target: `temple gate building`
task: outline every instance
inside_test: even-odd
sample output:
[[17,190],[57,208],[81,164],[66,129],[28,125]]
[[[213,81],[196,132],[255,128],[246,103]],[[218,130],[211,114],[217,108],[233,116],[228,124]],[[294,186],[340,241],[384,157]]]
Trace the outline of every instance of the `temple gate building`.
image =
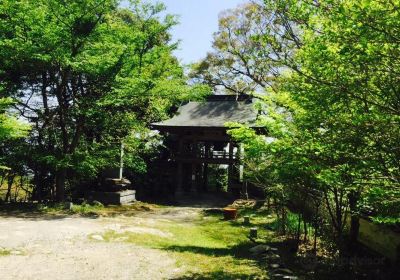
[[167,153],[158,163],[160,167],[157,176],[157,184],[168,185],[175,189],[175,194],[186,192],[199,192],[209,190],[208,182],[209,170],[211,166],[225,166],[227,170],[227,183],[228,191],[237,195],[241,193],[243,185],[242,175],[244,170],[239,160],[244,151],[240,144],[234,141],[227,133],[226,122],[233,122],[256,126],[257,112],[254,108],[253,100],[250,96],[244,95],[237,96],[233,95],[212,95],[204,101],[196,102],[189,102],[179,108],[177,114],[170,119],[160,122],[151,124],[152,129],[157,130],[166,137],[165,144],[167,148]]

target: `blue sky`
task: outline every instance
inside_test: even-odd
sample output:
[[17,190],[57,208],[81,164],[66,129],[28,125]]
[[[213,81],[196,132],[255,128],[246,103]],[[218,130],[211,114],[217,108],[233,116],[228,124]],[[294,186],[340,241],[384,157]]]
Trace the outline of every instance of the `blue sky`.
[[181,40],[180,47],[175,53],[178,58],[185,64],[197,61],[206,56],[207,51],[211,50],[212,34],[218,30],[218,16],[221,11],[228,9],[233,8],[242,3],[249,2],[245,0],[157,0],[146,0],[153,2],[164,2],[167,7],[167,13],[177,15],[179,15],[180,24],[172,30],[174,40]]
[[164,0],[163,2],[167,5],[167,13],[179,15],[180,24],[173,29],[174,40],[181,39],[180,49],[176,53],[177,57],[181,59],[183,63],[190,63],[198,60],[204,57],[211,48],[212,34],[218,30],[218,16],[220,12],[227,9],[236,7],[236,6],[247,1],[241,0]]

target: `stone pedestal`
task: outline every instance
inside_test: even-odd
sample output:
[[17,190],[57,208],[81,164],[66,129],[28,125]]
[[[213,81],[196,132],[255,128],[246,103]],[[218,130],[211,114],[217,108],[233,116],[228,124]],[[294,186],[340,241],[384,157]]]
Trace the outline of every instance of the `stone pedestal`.
[[101,186],[101,190],[103,191],[110,192],[116,192],[126,190],[130,188],[131,182],[128,180],[124,178],[121,179],[117,178],[105,178]]
[[123,190],[125,191],[111,192],[99,192],[93,191],[88,194],[88,198],[91,200],[96,200],[104,204],[108,204],[119,205],[128,204],[132,202],[136,201],[135,195],[136,191],[134,190]]

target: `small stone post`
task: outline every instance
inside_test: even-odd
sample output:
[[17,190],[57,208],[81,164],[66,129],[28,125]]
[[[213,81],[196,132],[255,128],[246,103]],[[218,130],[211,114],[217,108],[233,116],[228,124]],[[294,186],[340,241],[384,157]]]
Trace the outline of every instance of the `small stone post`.
[[258,228],[256,227],[254,227],[250,229],[250,238],[254,239],[257,238],[257,234]]
[[123,176],[123,165],[124,149],[124,145],[121,141],[120,159],[120,164],[119,175],[119,179],[122,180]]

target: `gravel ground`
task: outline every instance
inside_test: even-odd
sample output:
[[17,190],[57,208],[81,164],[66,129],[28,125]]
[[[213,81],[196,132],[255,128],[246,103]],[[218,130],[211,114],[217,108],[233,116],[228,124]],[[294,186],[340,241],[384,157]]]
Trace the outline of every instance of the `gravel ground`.
[[98,234],[108,230],[123,231],[131,231],[139,234],[145,233],[163,236],[170,234],[150,227],[160,219],[186,221],[197,218],[201,210],[200,208],[182,208],[176,207],[141,213],[134,217],[118,216],[114,217],[86,218],[77,216],[61,217],[38,217],[32,218],[10,217],[0,217],[0,248],[12,251],[10,255],[0,256],[0,279],[58,280],[71,279],[169,279],[183,275],[185,271],[177,267],[175,260],[161,250],[145,248],[125,243],[113,243],[101,242],[102,237]]

